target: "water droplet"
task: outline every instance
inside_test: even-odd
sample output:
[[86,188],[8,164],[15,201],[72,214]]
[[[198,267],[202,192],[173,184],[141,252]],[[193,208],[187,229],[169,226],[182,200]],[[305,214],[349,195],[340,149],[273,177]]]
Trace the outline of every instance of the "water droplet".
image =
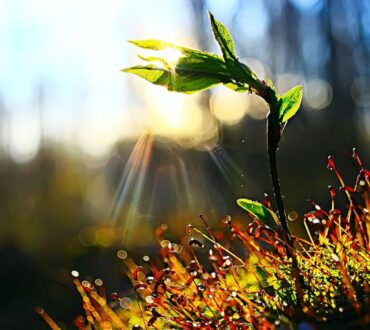
[[75,270],[72,270],[71,273],[72,276],[77,278],[78,276],[79,278],[79,272]]
[[198,240],[193,238],[192,237],[189,241],[189,246],[196,246],[200,248],[203,248],[204,246],[204,244]]
[[190,236],[191,236],[193,231],[194,227],[192,224],[188,224],[186,228],[187,235]]
[[122,297],[124,298],[120,299],[119,303],[120,307],[127,310],[131,309],[133,303],[132,303],[131,299],[127,297]]
[[298,216],[298,213],[295,211],[291,211],[288,215],[288,220],[293,222],[297,220]]
[[142,276],[146,277],[145,276],[145,273],[142,267],[140,266],[136,268],[132,275],[134,280],[137,281],[139,280],[139,275],[141,272]]
[[120,250],[118,251],[117,252],[117,256],[118,258],[123,260],[127,258],[128,255],[126,251],[124,250]]
[[39,315],[44,314],[45,311],[44,310],[42,307],[36,307],[35,309],[36,313],[41,314]]
[[316,225],[321,223],[320,219],[316,218],[312,221],[314,222],[312,223]]
[[99,279],[99,278],[95,280],[95,285],[98,286],[102,286],[103,284],[103,283],[102,279]]
[[164,248],[168,247],[168,246],[170,242],[169,240],[162,240],[160,243],[161,247]]
[[232,219],[231,220],[231,216],[229,215],[225,215],[221,218],[221,222],[226,224],[230,224]]

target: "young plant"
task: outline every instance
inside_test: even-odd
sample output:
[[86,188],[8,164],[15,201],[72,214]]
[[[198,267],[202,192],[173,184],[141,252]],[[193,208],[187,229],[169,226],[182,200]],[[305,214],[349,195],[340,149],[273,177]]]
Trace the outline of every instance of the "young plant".
[[[303,216],[303,223],[307,232],[308,240],[291,236],[287,224],[278,176],[276,156],[282,131],[287,122],[298,111],[302,97],[302,89],[300,85],[279,96],[271,82],[261,81],[250,68],[238,60],[231,37],[227,29],[210,14],[212,29],[222,53],[222,57],[205,52],[178,46],[157,40],[131,41],[137,46],[157,51],[169,50],[179,52],[178,61],[170,61],[164,57],[141,57],[149,63],[123,70],[138,75],[155,84],[164,86],[173,91],[193,93],[221,84],[236,91],[254,93],[265,100],[270,110],[267,119],[267,145],[271,175],[278,212],[278,218],[267,199],[262,203],[240,198],[237,203],[250,214],[253,221],[246,226],[239,225],[227,215],[222,220],[223,226],[230,230],[230,239],[223,233],[215,234],[202,216],[206,231],[190,225],[186,229],[190,239],[177,244],[163,238],[166,226],[159,227],[156,232],[161,248],[161,259],[150,262],[148,256],[140,266],[122,250],[117,255],[125,263],[127,274],[132,282],[134,290],[132,297],[122,297],[118,294],[113,294],[110,300],[106,297],[101,280],[93,282],[79,280],[77,272],[73,272],[74,282],[82,298],[86,317],[78,317],[74,324],[79,330],[102,329],[221,329],[274,329],[282,325],[284,329],[301,327],[311,329],[344,324],[346,329],[365,327],[370,324],[370,212],[370,171],[365,169],[356,150],[352,153],[352,161],[358,173],[353,187],[346,185],[332,158],[328,159],[328,168],[336,174],[340,184],[340,190],[346,195],[349,204],[347,210],[339,210],[335,204],[336,191],[330,186],[329,190],[332,201],[330,210],[325,210],[311,200],[313,211]],[[208,268],[196,251],[206,246],[199,239],[209,243],[207,256]],[[53,330],[59,329],[58,325],[40,308],[40,314]],[[244,249],[243,254],[237,253],[232,241],[239,241]]]
[[[236,54],[232,38],[226,27],[209,14],[213,34],[222,52],[222,57],[211,53],[179,46],[158,40],[151,40],[129,41],[135,45],[142,48],[158,51],[159,55],[154,57],[138,56],[148,62],[148,65],[139,65],[127,68],[122,71],[137,75],[154,84],[166,87],[169,91],[173,91],[190,94],[208,89],[216,85],[221,84],[237,92],[246,92],[253,93],[263,98],[269,107],[269,112],[267,118],[267,147],[270,171],[279,217],[279,225],[282,229],[282,234],[289,245],[292,246],[291,236],[288,228],[284,206],[279,180],[276,155],[283,130],[288,120],[292,118],[299,109],[302,98],[302,86],[298,85],[282,95],[278,94],[271,81],[260,80],[250,67],[240,62]],[[262,204],[246,199],[238,200],[238,204],[261,220],[265,219],[264,214],[272,214]],[[169,51],[177,52],[179,58],[175,61],[171,61],[160,55]]]

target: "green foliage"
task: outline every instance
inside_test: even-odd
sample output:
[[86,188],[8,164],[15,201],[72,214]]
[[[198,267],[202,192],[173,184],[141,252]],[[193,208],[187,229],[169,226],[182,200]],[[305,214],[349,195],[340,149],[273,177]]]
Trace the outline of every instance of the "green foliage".
[[[294,245],[289,247],[281,232],[266,225],[265,218],[275,214],[260,203],[246,199],[237,200],[239,204],[255,217],[246,227],[230,218],[224,228],[224,235],[215,235],[204,218],[205,230],[191,224],[186,230],[189,237],[178,243],[170,242],[162,230],[156,230],[157,239],[161,246],[161,255],[148,262],[137,262],[125,253],[125,257],[119,257],[124,264],[126,273],[133,285],[133,290],[129,293],[125,289],[124,296],[114,292],[109,299],[103,286],[89,279],[79,279],[75,273],[73,281],[82,299],[85,316],[79,316],[74,323],[79,330],[98,329],[165,329],[295,329],[303,327],[325,329],[364,329],[369,327],[370,294],[369,290],[370,276],[370,253],[369,244],[370,228],[363,226],[370,219],[366,210],[370,208],[370,183],[366,174],[364,184],[359,188],[358,182],[364,178],[364,173],[369,173],[362,165],[360,158],[355,153],[353,160],[360,168],[353,191],[357,190],[356,200],[346,191],[341,192],[350,202],[347,209],[341,210],[335,204],[335,197],[332,193],[332,210],[325,210],[313,203],[314,210],[300,218],[306,229],[309,241],[298,236],[294,237]],[[61,329],[44,310],[37,310],[53,330]],[[339,172],[334,172],[341,183],[342,177]],[[209,261],[203,259],[206,251]],[[164,266],[158,266],[162,258]],[[236,240],[242,243],[234,246]]]
[[288,120],[294,116],[297,112],[300,106],[302,99],[302,85],[298,85],[291,89],[281,96],[281,105],[279,111],[279,120],[282,124]]
[[160,52],[158,57],[150,57],[138,56],[142,59],[151,63],[146,65],[139,65],[124,69],[123,71],[135,74],[145,79],[154,84],[163,86],[170,90],[185,93],[194,93],[204,90],[221,83],[229,84],[234,89],[238,88],[234,83],[222,58],[216,55],[206,52],[187,48],[158,40],[144,40],[140,41],[129,41],[139,47],[156,51],[179,51],[179,58],[174,63],[162,56]]
[[256,75],[248,66],[244,64],[239,62],[236,56],[234,44],[230,33],[226,27],[221,23],[217,20],[214,17],[210,12],[209,14],[210,20],[213,33],[216,40],[221,50],[222,54],[231,76],[241,85],[247,85],[252,88],[258,83],[258,79]]
[[[166,87],[168,90],[190,94],[205,90],[219,84],[238,92],[253,92],[265,99],[270,106],[271,111],[275,111],[278,119],[278,124],[284,123],[298,111],[302,97],[302,85],[297,86],[280,97],[269,79],[267,84],[260,80],[250,67],[238,60],[231,35],[227,28],[210,13],[209,15],[212,31],[222,53],[222,57],[208,52],[188,48],[159,40],[134,40],[128,41],[138,47],[158,52],[158,56],[138,56],[149,64],[135,66],[124,69],[122,71],[134,74],[154,84]],[[178,52],[178,58],[172,62],[161,53],[169,50]],[[279,107],[273,104],[273,100],[280,100]]]
[[220,22],[214,18],[214,17],[211,13],[209,14],[212,30],[215,38],[220,47],[221,50],[225,61],[234,60],[236,59],[235,47],[230,33],[226,27]]
[[276,214],[268,208],[259,202],[248,199],[243,198],[237,200],[237,204],[244,209],[254,217],[272,227],[279,223]]
[[[261,97],[268,103],[270,110],[268,117],[267,134],[268,151],[272,181],[279,211],[280,222],[289,239],[289,228],[286,223],[285,214],[278,177],[276,159],[275,157],[282,132],[281,125],[295,115],[299,108],[302,98],[302,86],[298,85],[282,96],[277,93],[271,81],[261,81],[249,67],[239,61],[236,55],[235,48],[231,35],[226,27],[209,13],[212,31],[222,53],[222,57],[210,53],[179,46],[158,40],[129,41],[139,47],[156,51],[174,50],[180,53],[177,59],[171,62],[163,56],[146,57],[138,56],[150,64],[133,66],[122,71],[135,74],[154,84],[166,87],[168,90],[186,93],[193,93],[208,89],[218,84],[222,84],[231,89],[238,92],[249,92],[254,93]],[[255,210],[264,211],[263,207],[249,201],[248,203],[244,202],[242,207],[248,206],[247,211]],[[266,211],[265,215],[270,213]]]

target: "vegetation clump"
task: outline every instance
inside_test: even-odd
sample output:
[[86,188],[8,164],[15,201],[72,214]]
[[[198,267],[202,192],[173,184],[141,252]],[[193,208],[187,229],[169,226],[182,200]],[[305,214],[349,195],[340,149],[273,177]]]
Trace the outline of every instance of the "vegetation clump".
[[[331,206],[327,211],[312,200],[313,211],[306,214],[301,220],[306,230],[306,238],[293,235],[289,230],[280,187],[276,155],[281,135],[286,124],[298,111],[302,97],[302,86],[297,86],[280,96],[270,81],[260,81],[251,68],[238,61],[230,34],[224,26],[210,15],[211,26],[216,40],[220,47],[222,56],[178,46],[157,40],[131,41],[137,46],[157,51],[172,50],[179,52],[177,61],[170,61],[163,57],[140,57],[150,64],[136,66],[123,70],[144,78],[152,83],[166,87],[172,91],[192,93],[220,84],[239,92],[255,93],[266,101],[270,110],[267,119],[267,149],[277,213],[267,196],[261,203],[247,199],[238,199],[238,204],[248,212],[251,221],[246,225],[241,225],[229,216],[222,217],[223,231],[213,231],[201,215],[204,230],[189,224],[187,228],[187,238],[179,244],[164,239],[166,226],[159,227],[156,232],[161,249],[161,257],[152,261],[145,255],[143,264],[139,265],[122,250],[117,254],[125,263],[127,274],[133,285],[133,294],[128,298],[115,293],[107,299],[101,279],[93,282],[79,280],[75,271],[73,280],[82,298],[86,316],[75,319],[75,326],[80,329],[267,329],[297,327],[303,324],[319,327],[345,324],[347,328],[364,326],[370,322],[370,171],[365,169],[355,149],[351,160],[358,174],[353,185],[346,185],[332,158],[328,158],[328,168],[335,173],[340,185],[339,193],[347,195],[348,207],[344,209],[337,208],[335,200],[338,191],[329,186]],[[53,329],[59,328],[42,309],[40,313]],[[290,215],[291,220],[295,220],[298,215]]]

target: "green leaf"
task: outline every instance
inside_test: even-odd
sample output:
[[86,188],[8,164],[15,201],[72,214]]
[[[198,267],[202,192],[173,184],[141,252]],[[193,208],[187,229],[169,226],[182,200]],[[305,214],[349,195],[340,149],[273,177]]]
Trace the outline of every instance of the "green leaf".
[[198,50],[193,49],[182,46],[177,45],[167,42],[161,40],[151,39],[145,40],[129,40],[128,42],[138,47],[145,49],[157,51],[163,51],[171,49],[178,51],[184,56],[194,56],[212,59],[223,62],[221,57],[215,54],[204,51]]
[[234,44],[230,33],[226,27],[222,23],[215,19],[213,15],[209,13],[210,20],[213,33],[216,40],[221,50],[223,57],[228,68],[231,76],[234,80],[240,84],[246,84],[254,88],[255,84],[258,80],[256,75],[246,64],[240,63],[236,55],[235,50]]
[[168,48],[172,48],[177,49],[182,52],[183,48],[184,47],[179,46],[160,40],[153,39],[149,39],[147,40],[128,40],[128,42],[142,48],[154,50],[163,50]]
[[213,33],[216,40],[219,45],[223,55],[225,61],[232,59],[232,60],[236,60],[236,57],[234,44],[230,33],[226,27],[220,22],[214,18],[214,17],[210,12],[209,14],[210,20]]
[[204,76],[204,74],[199,74],[195,72],[187,71],[186,70],[173,72],[165,68],[160,68],[150,64],[145,66],[136,66],[124,69],[123,71],[137,75],[156,85],[167,87],[168,91],[173,91],[191,94],[192,93],[198,92],[209,88],[220,83],[220,79],[215,76]]
[[237,204],[248,212],[253,216],[272,227],[278,225],[279,221],[275,213],[262,204],[258,202],[248,199],[243,198],[237,200]]
[[302,85],[298,85],[293,88],[281,96],[281,105],[279,111],[279,121],[280,123],[284,123],[295,115],[299,108],[302,100]]
[[[221,83],[228,84],[233,84],[234,82],[229,73],[227,66],[221,57],[210,53],[191,49],[175,45],[159,40],[143,40],[139,41],[129,41],[142,48],[158,51],[158,56],[138,56],[151,64],[136,66],[124,69],[123,71],[135,74],[145,79],[154,84],[166,87],[168,90],[186,93],[193,93],[204,90]],[[172,62],[166,58],[166,54],[161,52],[169,49],[179,51],[179,55],[178,59]],[[236,87],[241,89],[241,86]]]
[[240,85],[233,83],[227,83],[225,84],[224,85],[224,86],[236,92],[246,92],[248,91],[248,87],[244,86],[245,85]]

